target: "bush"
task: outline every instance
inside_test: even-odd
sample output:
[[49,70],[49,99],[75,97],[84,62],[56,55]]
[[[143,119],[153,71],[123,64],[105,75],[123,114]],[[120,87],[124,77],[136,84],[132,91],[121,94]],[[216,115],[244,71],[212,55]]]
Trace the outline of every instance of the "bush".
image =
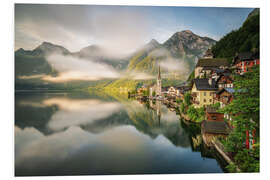
[[180,104],[181,102],[183,104],[181,99],[176,99],[176,103]]
[[200,122],[204,120],[205,118],[205,114],[203,106],[202,108],[197,108],[197,110],[194,106],[190,106],[188,110],[187,109],[187,114],[192,121],[196,122]]

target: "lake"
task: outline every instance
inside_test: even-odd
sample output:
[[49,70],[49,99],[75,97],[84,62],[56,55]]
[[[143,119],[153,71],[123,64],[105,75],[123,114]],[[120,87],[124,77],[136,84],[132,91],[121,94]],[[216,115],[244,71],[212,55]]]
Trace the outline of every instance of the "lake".
[[53,175],[86,175],[109,174],[149,174],[192,173],[221,173],[225,171],[221,160],[210,150],[204,146],[200,132],[200,127],[195,124],[188,124],[172,111],[158,101],[145,103],[119,95],[111,95],[99,92],[95,93],[73,92],[74,93],[61,92],[47,93],[35,92],[15,93],[15,175],[20,176]]

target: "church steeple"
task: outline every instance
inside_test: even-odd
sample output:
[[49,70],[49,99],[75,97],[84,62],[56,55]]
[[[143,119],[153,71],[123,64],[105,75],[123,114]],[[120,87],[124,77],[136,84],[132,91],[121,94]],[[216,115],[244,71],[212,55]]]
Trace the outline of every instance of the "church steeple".
[[162,89],[161,80],[161,75],[160,66],[159,64],[158,75],[157,80],[157,82],[156,86],[157,84],[156,88],[156,92],[157,96],[161,96],[162,92],[161,94]]
[[158,75],[158,79],[161,79],[160,70],[160,66],[159,64]]

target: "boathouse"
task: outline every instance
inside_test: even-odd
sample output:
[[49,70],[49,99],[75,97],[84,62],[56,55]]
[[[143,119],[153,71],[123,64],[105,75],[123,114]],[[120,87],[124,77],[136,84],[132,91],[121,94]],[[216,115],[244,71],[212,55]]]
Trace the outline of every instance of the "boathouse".
[[224,114],[219,112],[217,112],[217,108],[211,107],[212,106],[207,106],[206,109],[206,115],[207,121],[224,121]]

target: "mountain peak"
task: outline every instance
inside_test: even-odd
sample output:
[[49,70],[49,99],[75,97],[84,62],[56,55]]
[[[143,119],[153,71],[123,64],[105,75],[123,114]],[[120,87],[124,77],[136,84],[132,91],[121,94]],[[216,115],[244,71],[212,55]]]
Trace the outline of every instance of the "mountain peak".
[[44,41],[44,42],[33,50],[33,54],[35,55],[39,55],[43,54],[43,55],[45,54],[54,53],[69,54],[70,52],[65,48],[59,45],[56,45],[52,43]]
[[16,50],[15,53],[16,54],[25,54],[27,52],[22,48],[20,48]]
[[194,34],[191,30],[184,30],[179,33],[181,33]]
[[193,33],[192,31],[188,30],[183,30],[185,31],[177,32],[170,37],[164,44],[165,47],[170,50],[175,57],[183,57],[186,55],[192,57],[190,56],[197,57],[201,57],[208,48],[212,46],[215,42],[215,41],[210,38],[204,37],[200,37],[200,36]]
[[96,50],[100,50],[101,48],[97,45],[90,45],[86,47],[85,47],[80,50],[82,52],[83,51]]
[[61,47],[58,45],[56,45],[52,43],[45,41],[43,42],[42,43],[42,44],[37,47]]
[[150,44],[159,45],[159,42],[157,40],[153,39],[148,43]]
[[26,51],[22,48],[20,48],[15,51],[16,52],[22,52]]

